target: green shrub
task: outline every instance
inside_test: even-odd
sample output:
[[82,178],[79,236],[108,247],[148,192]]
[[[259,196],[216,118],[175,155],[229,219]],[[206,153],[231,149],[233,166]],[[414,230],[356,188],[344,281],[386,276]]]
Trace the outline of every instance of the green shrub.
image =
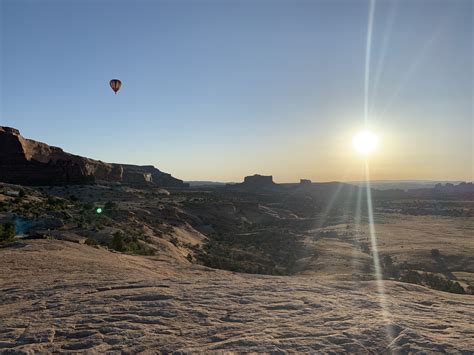
[[89,237],[88,237],[85,242],[86,245],[93,246],[95,247],[99,245],[99,244],[96,239]]
[[4,202],[0,201],[0,212],[3,212],[8,210],[8,206],[9,206],[7,202]]
[[116,203],[112,201],[109,201],[105,203],[104,207],[105,211],[109,211],[114,210],[117,208],[117,204]]
[[370,254],[370,248],[368,243],[363,242],[361,243],[360,244],[360,248],[363,253]]
[[113,238],[111,242],[110,243],[110,247],[115,250],[118,251],[122,252],[125,251],[125,247],[124,236],[122,232],[121,232],[118,231],[113,234]]
[[85,202],[82,207],[84,211],[90,211],[94,210],[94,206],[95,207],[93,203],[91,202]]
[[421,280],[421,275],[416,271],[412,270],[408,270],[403,273],[404,274],[400,277],[400,281],[408,283],[419,284],[421,284],[422,278]]
[[6,242],[12,240],[16,233],[15,230],[15,226],[13,223],[9,222],[8,222],[4,224],[0,224],[0,243],[2,242]]
[[390,255],[386,254],[381,257],[381,262],[384,276],[391,278],[398,278],[399,276],[399,272],[398,268],[394,264],[392,259]]
[[114,250],[121,252],[125,252],[134,254],[145,255],[155,255],[154,250],[139,242],[139,238],[135,235],[129,236],[131,235],[125,235],[122,231],[118,231],[113,234],[113,238],[109,244],[109,247]]
[[446,292],[461,294],[465,294],[466,291],[459,283],[434,274],[428,273],[424,273],[420,274],[419,272],[412,270],[406,270],[402,275],[399,280],[405,282],[427,286],[434,289]]

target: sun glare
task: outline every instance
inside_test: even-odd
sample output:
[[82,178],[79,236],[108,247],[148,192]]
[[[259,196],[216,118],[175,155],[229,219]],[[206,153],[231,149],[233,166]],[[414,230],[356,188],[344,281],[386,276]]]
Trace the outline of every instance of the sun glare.
[[366,130],[361,132],[354,136],[353,141],[353,145],[356,151],[362,154],[366,155],[370,153],[376,149],[378,144],[378,136],[371,132]]

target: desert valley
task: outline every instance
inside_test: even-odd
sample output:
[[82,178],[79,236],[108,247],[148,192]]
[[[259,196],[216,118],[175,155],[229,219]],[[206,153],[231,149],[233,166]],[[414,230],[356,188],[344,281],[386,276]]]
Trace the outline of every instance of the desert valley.
[[337,182],[318,183],[303,179],[298,184],[276,184],[270,176],[247,176],[241,184],[191,186],[153,167],[106,163],[73,155],[46,144],[23,138],[16,129],[0,127],[0,277],[0,353],[63,352],[192,352],[254,352],[455,353],[470,354],[474,348],[474,187],[473,183],[439,184],[432,188],[371,190],[373,225],[368,210],[366,187]]

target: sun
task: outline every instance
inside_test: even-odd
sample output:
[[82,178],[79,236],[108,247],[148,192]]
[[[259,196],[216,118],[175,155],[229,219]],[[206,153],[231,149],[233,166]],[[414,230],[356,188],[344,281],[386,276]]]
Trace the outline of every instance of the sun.
[[360,132],[354,136],[353,141],[353,145],[356,151],[362,154],[367,155],[372,152],[377,148],[378,142],[379,140],[377,135],[367,130],[363,130],[365,131]]

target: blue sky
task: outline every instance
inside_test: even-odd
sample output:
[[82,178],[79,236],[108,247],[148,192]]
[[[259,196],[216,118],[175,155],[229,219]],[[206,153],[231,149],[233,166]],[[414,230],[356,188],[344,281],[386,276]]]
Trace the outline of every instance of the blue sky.
[[[0,124],[18,128],[24,136],[61,147],[70,152],[106,161],[154,165],[182,179],[238,181],[246,175],[255,173],[272,174],[277,181],[295,181],[302,177],[317,181],[358,179],[362,159],[351,149],[351,138],[364,125],[364,70],[369,2],[355,0],[341,1],[258,0],[234,1],[54,0],[1,0],[1,99]],[[371,159],[372,177],[379,179],[473,179],[473,10],[472,0],[407,1],[375,1],[369,88],[369,127],[380,136],[380,148]],[[115,76],[123,81],[123,89],[115,96],[107,84]]]

